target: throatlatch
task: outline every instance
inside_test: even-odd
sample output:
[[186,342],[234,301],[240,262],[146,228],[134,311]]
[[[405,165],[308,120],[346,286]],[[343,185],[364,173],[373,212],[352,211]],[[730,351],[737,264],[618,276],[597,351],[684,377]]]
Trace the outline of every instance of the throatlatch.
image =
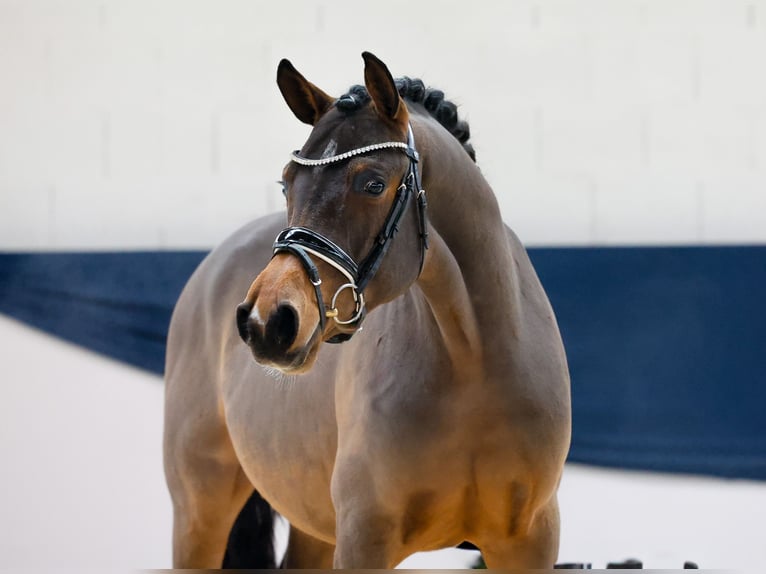
[[[425,192],[422,188],[418,169],[419,155],[416,149],[412,129],[408,124],[408,142],[386,142],[357,148],[341,154],[319,159],[303,158],[297,151],[292,153],[291,160],[299,165],[314,167],[344,161],[359,155],[385,149],[401,149],[410,159],[409,167],[402,180],[385,221],[369,253],[359,264],[342,248],[318,232],[299,226],[285,228],[278,235],[273,246],[273,255],[286,252],[295,255],[302,264],[315,290],[320,319],[320,332],[324,331],[326,319],[331,318],[339,325],[354,325],[354,332],[337,334],[326,342],[341,343],[351,338],[360,328],[366,313],[363,291],[377,271],[398,229],[399,223],[414,193],[418,207],[418,221],[421,243],[420,273],[425,259],[425,251],[428,247],[427,217],[426,213],[427,203]],[[322,282],[312,256],[319,258],[332,266],[345,276],[348,281],[340,286],[333,296],[330,309],[325,307],[321,289]],[[346,289],[351,290],[355,303],[354,314],[348,319],[340,319],[336,304],[339,294]]]

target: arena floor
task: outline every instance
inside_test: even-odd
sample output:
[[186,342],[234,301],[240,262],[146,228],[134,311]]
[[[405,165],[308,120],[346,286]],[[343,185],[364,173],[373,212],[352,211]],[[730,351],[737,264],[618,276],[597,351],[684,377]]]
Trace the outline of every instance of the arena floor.
[[[0,316],[0,354],[5,392],[0,404],[0,451],[4,454],[0,503],[0,569],[50,569],[73,568],[130,569],[169,568],[171,512],[161,467],[162,393],[161,379],[102,357]],[[681,568],[685,560],[696,561],[704,569],[760,570],[766,562],[764,519],[766,515],[766,483],[630,472],[568,464],[560,490],[563,523],[560,562],[591,562],[594,568],[604,568],[608,562],[638,557],[646,568],[662,569]],[[415,555],[401,565],[410,568],[464,568],[474,562],[475,552],[449,550]]]

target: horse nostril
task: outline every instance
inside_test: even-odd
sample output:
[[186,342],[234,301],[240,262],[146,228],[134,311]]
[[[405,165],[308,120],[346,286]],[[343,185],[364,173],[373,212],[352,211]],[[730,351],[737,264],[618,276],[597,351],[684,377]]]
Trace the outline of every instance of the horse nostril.
[[237,306],[236,315],[236,321],[239,334],[243,341],[247,343],[249,339],[248,323],[252,307],[249,303],[244,302]]
[[254,306],[246,301],[237,306],[236,315],[236,321],[239,334],[243,341],[251,347],[256,356],[262,358],[277,357],[284,354],[294,342],[298,334],[299,320],[297,312],[290,304],[281,304],[274,310],[265,326],[258,318],[257,313],[253,313]]
[[299,320],[296,310],[290,305],[282,303],[270,317],[266,327],[266,336],[272,339],[275,348],[285,352],[292,344],[297,336]]

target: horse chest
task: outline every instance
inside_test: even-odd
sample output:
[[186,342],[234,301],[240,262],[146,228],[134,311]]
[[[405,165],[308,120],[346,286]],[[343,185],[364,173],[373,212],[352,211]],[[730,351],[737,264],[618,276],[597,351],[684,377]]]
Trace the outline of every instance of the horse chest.
[[349,382],[336,372],[335,380],[298,380],[286,385],[262,376],[230,384],[225,397],[227,423],[243,468],[255,487],[283,516],[303,530],[329,542],[334,538],[336,510],[330,493],[335,481],[346,496],[356,490],[385,500],[385,514],[401,517],[397,526],[403,543],[419,549],[440,547],[498,529],[508,533],[517,527],[529,493],[528,442],[508,406],[493,393],[486,396],[455,381],[425,377],[403,389],[391,379],[378,378],[363,386],[358,378]]
[[[492,438],[470,442],[459,440],[446,431],[442,442],[412,440],[406,445],[388,449],[371,450],[355,459],[337,461],[336,473],[349,473],[350,481],[341,480],[346,497],[362,507],[375,507],[377,514],[393,517],[392,528],[399,543],[408,551],[436,549],[455,545],[464,540],[479,541],[513,536],[528,524],[535,501],[532,473],[513,443],[501,443],[498,433]],[[360,473],[359,468],[368,468],[369,472]]]
[[[352,479],[341,481],[348,490],[371,491],[386,506],[380,511],[386,515],[402,517],[397,525],[403,544],[419,548],[438,548],[489,532],[511,533],[522,522],[530,491],[529,444],[509,410],[496,400],[484,399],[480,393],[452,388],[446,392],[430,395],[426,389],[418,397],[381,393],[366,397],[353,408],[365,411],[364,430],[352,429],[345,435],[341,426],[337,473],[347,473]],[[358,484],[359,468],[365,468],[364,481]],[[345,448],[344,441],[357,441]]]
[[254,376],[229,382],[224,399],[229,432],[243,469],[254,486],[272,505],[278,512],[310,534],[326,540],[333,536],[335,524],[334,510],[330,496],[330,483],[337,444],[332,385],[308,384],[304,381],[278,381],[261,372]]

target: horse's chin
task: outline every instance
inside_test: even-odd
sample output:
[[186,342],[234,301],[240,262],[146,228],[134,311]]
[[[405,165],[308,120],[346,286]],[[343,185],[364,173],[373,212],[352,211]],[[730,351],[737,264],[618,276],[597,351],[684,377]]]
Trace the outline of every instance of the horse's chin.
[[313,366],[316,360],[321,344],[312,341],[309,347],[283,357],[276,358],[272,357],[267,358],[261,357],[251,348],[255,361],[268,370],[272,370],[277,371],[285,375],[299,375],[308,372]]
[[299,362],[297,361],[283,367],[277,367],[282,372],[287,375],[299,375],[308,372],[313,366],[316,361],[316,358],[318,353],[319,345],[315,345],[309,352],[303,360]]

